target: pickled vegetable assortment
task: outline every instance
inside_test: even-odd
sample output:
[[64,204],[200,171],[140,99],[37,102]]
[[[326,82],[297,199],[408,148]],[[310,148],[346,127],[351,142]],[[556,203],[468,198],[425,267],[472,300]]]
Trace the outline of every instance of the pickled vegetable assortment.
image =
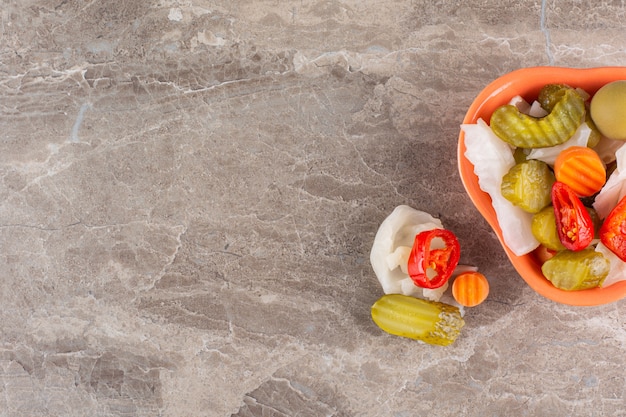
[[[488,127],[480,118],[475,125],[463,125],[467,149],[466,156],[474,166],[480,187],[491,196],[505,242],[516,255],[521,256],[533,252],[537,253],[543,275],[558,289],[573,291],[599,287],[626,279],[626,172],[626,80],[608,83],[592,95],[574,86],[562,84],[548,84],[542,88],[533,104],[521,102],[519,97],[512,99],[511,103],[498,107],[491,116]],[[513,206],[524,211],[503,208],[491,186],[483,187],[483,182],[495,180],[484,176],[485,170],[502,171],[503,167],[493,166],[494,158],[482,158],[479,149],[469,147],[490,141],[492,133],[510,147],[498,147],[506,171],[500,182],[501,195]],[[520,224],[529,224],[536,245],[522,253],[511,248],[520,246],[511,235],[511,229],[518,228]],[[531,113],[538,105],[542,111]],[[483,125],[482,131],[471,127]],[[613,150],[607,155],[607,149]]]
[[[461,249],[459,241],[453,232],[444,228],[441,221],[422,211],[416,210],[404,204],[395,208],[391,214],[382,222],[376,234],[370,255],[370,262],[385,294],[371,307],[371,315],[374,323],[387,333],[419,340],[426,343],[438,345],[447,345],[454,342],[464,324],[462,317],[464,308],[470,304],[457,301],[459,283],[455,294],[447,295],[449,279],[466,274],[477,273],[477,267],[458,265]],[[471,296],[472,307],[485,300],[488,293],[488,283],[486,277],[480,273],[481,281],[478,288],[482,291]]]

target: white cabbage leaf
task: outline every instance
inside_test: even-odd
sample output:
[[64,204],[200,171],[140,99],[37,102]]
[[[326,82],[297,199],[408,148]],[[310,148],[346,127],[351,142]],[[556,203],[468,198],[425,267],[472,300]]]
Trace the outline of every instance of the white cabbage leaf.
[[610,212],[626,194],[626,146],[622,145],[615,153],[616,163],[616,167],[601,190],[595,198],[593,206],[601,219],[606,218]]
[[[437,301],[444,301],[449,304],[457,306],[463,315],[463,307],[454,300],[451,294],[445,294],[449,286],[449,281],[439,288],[433,289],[425,289],[414,284],[407,271],[408,260],[416,235],[424,231],[443,228],[441,221],[425,212],[417,210],[405,205],[400,205],[394,209],[390,215],[382,222],[376,234],[370,254],[370,262],[377,278],[381,285],[385,294],[399,294]],[[457,265],[452,274],[451,279],[463,272],[478,270],[475,266],[463,265]]]
[[569,147],[574,146],[579,146],[586,147],[591,133],[591,129],[585,121],[578,128],[572,137],[565,142],[559,145],[549,147],[532,149],[528,155],[528,159],[534,159],[542,161],[553,167],[560,152]]
[[483,120],[479,119],[476,124],[463,124],[461,128],[465,134],[465,141],[466,149],[465,156],[474,166],[474,171],[477,176],[480,188],[491,197],[493,207],[506,245],[515,255],[520,256],[527,254],[538,247],[539,243],[532,233],[531,228],[532,214],[526,212],[513,204],[502,196],[501,189],[502,178],[515,164],[512,147],[496,136],[491,129]]
[[415,240],[415,236],[421,232],[438,228],[443,229],[441,221],[422,211],[417,210],[405,205],[400,205],[382,222],[376,234],[370,254],[370,261],[373,269],[382,287],[385,294],[401,294],[424,298],[422,289],[414,284],[407,272],[408,257]]
[[619,281],[626,279],[626,263],[622,261],[622,260],[603,244],[599,242],[596,247],[596,251],[603,254],[610,262],[610,266],[609,273],[603,282],[601,286],[603,289]]

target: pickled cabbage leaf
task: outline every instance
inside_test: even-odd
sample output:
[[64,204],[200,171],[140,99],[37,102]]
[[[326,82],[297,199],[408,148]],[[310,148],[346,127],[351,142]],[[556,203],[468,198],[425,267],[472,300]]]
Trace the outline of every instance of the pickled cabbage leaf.
[[425,212],[417,210],[405,205],[400,205],[382,222],[376,234],[370,254],[370,262],[385,294],[402,294],[420,298],[424,298],[423,289],[415,285],[408,274],[407,269],[408,256],[415,240],[415,236],[421,232],[438,228],[443,229],[441,221]]
[[601,286],[603,288],[607,287],[616,282],[624,280],[626,276],[626,263],[624,262],[609,249],[604,245],[600,241],[596,247],[596,251],[603,254],[610,262],[610,266],[609,273],[606,277]]
[[[448,287],[448,282],[441,287],[434,289],[426,289],[416,286],[407,271],[408,260],[416,235],[424,231],[431,230],[438,228],[443,229],[441,221],[425,212],[414,209],[406,205],[400,205],[394,209],[390,215],[382,222],[376,234],[370,254],[370,262],[377,278],[381,285],[385,294],[401,294],[434,301],[442,301],[451,305],[457,306],[463,316],[464,312],[463,307],[455,301],[451,294],[445,294]],[[464,265],[457,265],[452,275],[451,279],[464,272],[477,270],[476,266]]]
[[536,159],[544,162],[551,166],[553,166],[560,152],[565,149],[572,146],[579,146],[586,147],[591,133],[591,129],[585,121],[578,128],[572,137],[562,144],[550,147],[532,149],[528,155],[528,159]]
[[616,168],[609,177],[605,185],[595,198],[593,206],[601,219],[604,219],[617,204],[626,193],[626,145],[622,145],[615,153],[616,161]]
[[619,148],[624,145],[624,141],[611,139],[601,136],[599,143],[593,148],[598,154],[603,162],[607,164],[614,162],[616,158],[616,153]]
[[466,149],[465,156],[474,166],[474,172],[477,176],[480,188],[491,197],[492,203],[506,246],[517,256],[525,255],[538,247],[539,243],[532,234],[531,227],[532,214],[526,212],[513,204],[502,196],[501,189],[502,178],[515,164],[512,147],[496,136],[491,129],[483,120],[479,119],[476,124],[463,124],[461,128],[465,134],[465,143]]

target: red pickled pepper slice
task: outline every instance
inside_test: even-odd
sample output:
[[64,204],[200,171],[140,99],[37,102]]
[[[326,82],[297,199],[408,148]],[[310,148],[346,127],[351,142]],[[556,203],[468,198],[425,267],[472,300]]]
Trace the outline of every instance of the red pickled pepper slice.
[[600,239],[603,244],[623,261],[626,261],[626,197],[623,197],[616,206],[609,214],[603,223],[600,229]]
[[557,233],[562,244],[568,249],[572,251],[579,251],[585,249],[592,241],[594,237],[594,231],[593,222],[590,215],[579,198],[569,186],[557,180],[553,185],[552,190],[552,201],[556,219]]
[[[455,235],[450,231],[443,229],[433,229],[419,233],[415,238],[414,244],[409,257],[408,264],[408,272],[415,285],[423,288],[434,289],[441,287],[447,282],[458,264],[460,257],[460,245]],[[443,248],[431,247],[433,243],[436,239],[442,239],[444,246]]]

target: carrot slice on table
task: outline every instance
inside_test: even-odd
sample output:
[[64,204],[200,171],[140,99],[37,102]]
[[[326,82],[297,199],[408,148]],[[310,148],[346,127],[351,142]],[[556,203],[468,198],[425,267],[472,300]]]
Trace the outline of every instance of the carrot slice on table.
[[606,170],[604,164],[597,153],[593,149],[582,146],[572,146],[562,151],[558,156],[554,165],[554,172],[557,180],[566,184],[579,196],[584,197],[593,195],[603,187],[606,181]]
[[474,307],[481,303],[487,298],[489,291],[489,283],[485,276],[481,273],[472,271],[463,273],[457,276],[452,285],[452,294],[455,300],[461,305],[467,307]]

